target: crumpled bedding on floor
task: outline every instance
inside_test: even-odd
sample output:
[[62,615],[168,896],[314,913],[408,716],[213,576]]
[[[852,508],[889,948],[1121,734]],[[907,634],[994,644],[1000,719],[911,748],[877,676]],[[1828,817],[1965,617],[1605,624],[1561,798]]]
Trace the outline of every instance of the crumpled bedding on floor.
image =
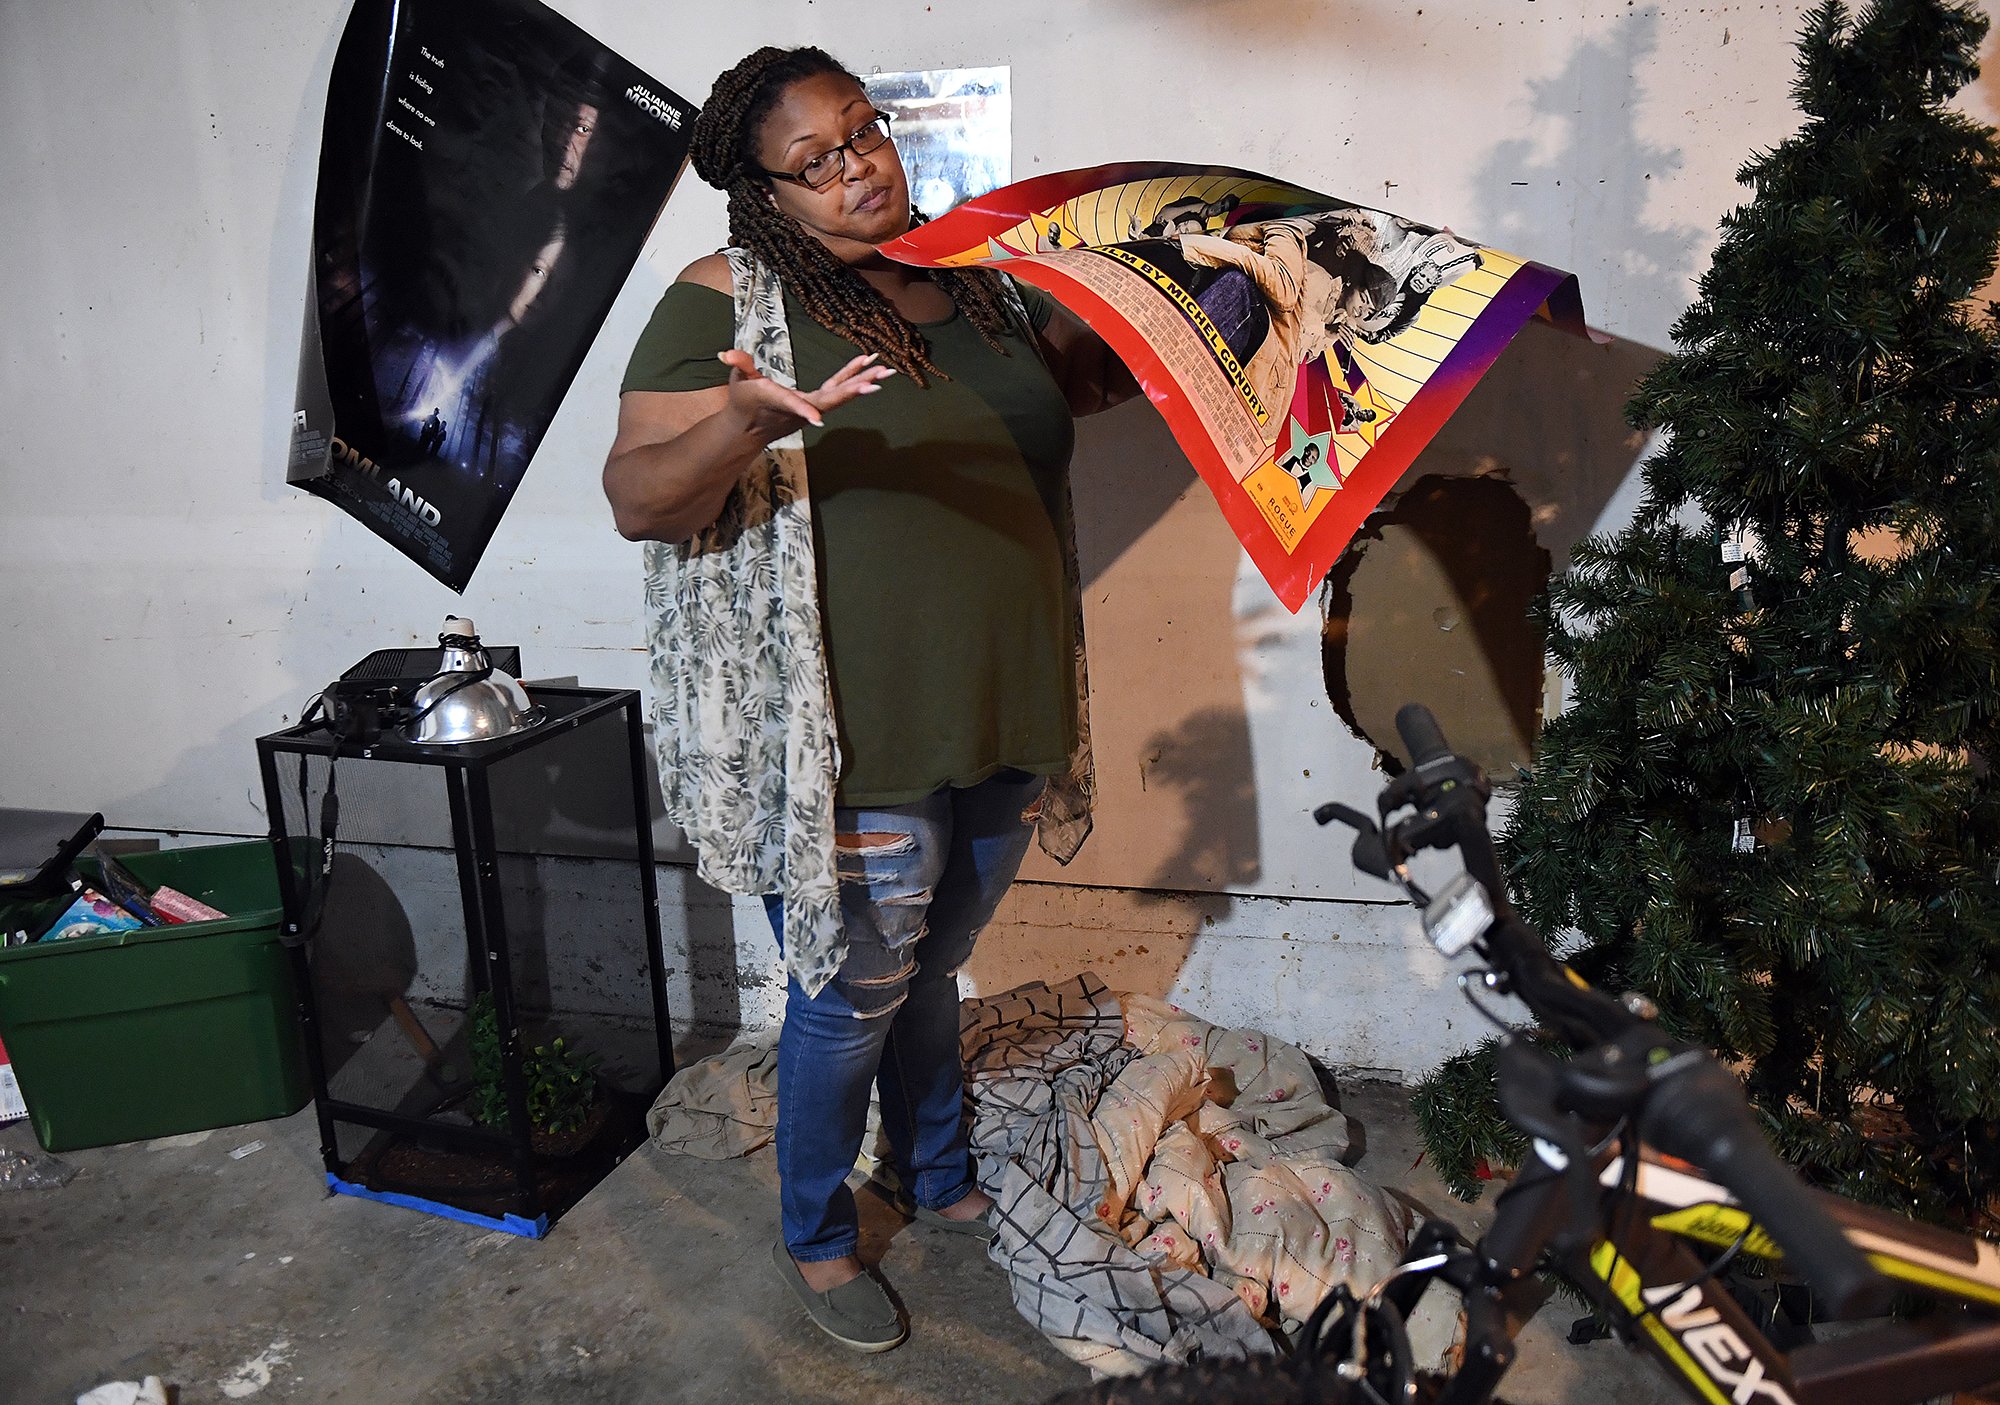
[[[1149,996],[1115,995],[1092,974],[1055,984],[1035,983],[965,1004],[961,1029],[980,1182],[995,1198],[993,1260],[1008,1274],[1019,1311],[1066,1354],[1100,1374],[1124,1374],[1200,1356],[1265,1354],[1276,1350],[1272,1329],[1295,1330],[1336,1282],[1364,1291],[1398,1262],[1413,1226],[1408,1208],[1340,1161],[1351,1145],[1347,1118],[1328,1103],[1303,1052],[1258,1031],[1223,1029]],[[648,1123],[662,1149],[704,1156],[741,1155],[766,1141],[775,1110],[773,1062],[749,1043],[681,1071],[656,1103]],[[1451,1303],[1432,1293],[1409,1324],[1419,1364],[1436,1365],[1449,1348],[1456,1322]]]

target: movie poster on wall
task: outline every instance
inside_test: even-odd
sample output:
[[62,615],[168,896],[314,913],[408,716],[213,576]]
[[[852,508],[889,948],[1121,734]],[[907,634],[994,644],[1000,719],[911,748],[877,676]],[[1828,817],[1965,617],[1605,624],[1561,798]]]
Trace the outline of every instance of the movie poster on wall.
[[463,591],[685,162],[695,107],[535,0],[356,0],[337,51],[329,87],[315,207],[313,277],[306,315],[287,481],[336,503],[448,586]]
[[1577,335],[1587,334],[1573,276],[1399,216],[1241,170],[1162,163],[1131,163],[1043,175],[980,196],[883,247],[888,256],[919,266],[995,265],[1042,289],[1093,327],[1130,368],[1215,496],[1244,547],[1286,607],[1298,611],[1385,494],[1525,323],[1538,315]]

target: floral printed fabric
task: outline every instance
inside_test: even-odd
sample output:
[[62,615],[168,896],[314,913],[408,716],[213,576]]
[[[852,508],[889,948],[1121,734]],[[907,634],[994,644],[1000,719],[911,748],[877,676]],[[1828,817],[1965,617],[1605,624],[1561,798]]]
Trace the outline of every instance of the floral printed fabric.
[[[1147,996],[1113,994],[1087,974],[1053,987],[1034,984],[966,1006],[961,1040],[975,1113],[973,1140],[982,1184],[996,1196],[994,1260],[1011,1275],[1016,1305],[1059,1349],[1101,1374],[1125,1374],[1202,1354],[1250,1355],[1271,1350],[1270,1327],[1296,1330],[1336,1282],[1363,1293],[1399,1262],[1413,1226],[1406,1206],[1343,1164],[1350,1138],[1347,1118],[1327,1103],[1305,1054],[1258,1031],[1221,1029]],[[1456,1316],[1444,1294],[1429,1294],[1409,1323],[1415,1357],[1427,1368],[1441,1363],[1455,1334]]]
[[[1258,1318],[1294,1331],[1337,1282],[1363,1293],[1397,1266],[1414,1226],[1409,1209],[1343,1163],[1351,1144],[1346,1117],[1328,1105],[1303,1051],[1254,1030],[1222,1030],[1148,996],[1123,996],[1127,1041],[1143,1052],[1112,1087],[1094,1124],[1114,1170],[1113,1186],[1130,1182],[1130,1201],[1107,1219],[1141,1255],[1200,1268],[1232,1288]],[[1125,1126],[1119,1112],[1163,1099],[1172,1100],[1158,1129]],[[1166,1062],[1174,1073],[1155,1080],[1146,1073],[1155,1062]],[[1420,1318],[1412,1323],[1413,1343],[1421,1353],[1426,1343]]]
[[[796,434],[774,443],[733,489],[716,521],[684,544],[648,543],[645,550],[647,615],[656,748],[666,815],[689,836],[702,880],[728,893],[784,896],[787,971],[812,996],[837,972],[845,956],[833,846],[833,811],[840,764],[824,654],[803,440]],[[786,386],[797,384],[781,286],[774,275],[746,251],[731,248],[737,347],[749,353],[761,374]],[[1039,821],[1040,844],[1062,863],[1072,858],[1090,830],[1091,779],[1081,625],[1078,621],[1076,666],[1080,744],[1069,775],[1051,780]],[[1008,294],[1023,325],[1026,317],[1009,282]],[[1067,555],[1076,587],[1074,545]]]
[[[802,438],[795,434],[772,444],[733,489],[716,521],[685,543],[648,543],[646,592],[656,747],[666,813],[696,848],[699,877],[723,891],[748,895],[782,892],[786,906],[787,968],[809,993],[817,993],[837,971],[844,953],[833,851],[833,802],[839,764],[824,658]],[[726,251],[734,281],[737,342],[763,374],[785,385],[796,384],[780,285],[753,257],[734,249]]]

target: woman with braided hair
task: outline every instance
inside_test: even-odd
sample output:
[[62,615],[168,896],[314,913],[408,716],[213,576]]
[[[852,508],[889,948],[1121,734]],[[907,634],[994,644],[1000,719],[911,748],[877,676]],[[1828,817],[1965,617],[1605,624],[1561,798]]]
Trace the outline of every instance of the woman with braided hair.
[[816,1325],[858,1350],[888,1350],[907,1333],[883,1286],[858,1261],[855,1201],[843,1182],[861,1147],[872,1085],[909,1211],[940,1230],[991,1240],[964,1130],[956,974],[1039,830],[1044,847],[1067,860],[1087,830],[1087,752],[1067,478],[1073,419],[1137,390],[1100,341],[1041,296],[988,269],[918,270],[885,259],[877,246],[908,231],[915,216],[889,124],[848,71],[821,50],[761,48],[718,79],[692,133],[696,173],[727,194],[731,248],[692,263],[666,293],[632,356],[603,482],[621,535],[645,542],[656,733],[667,812],[695,845],[701,877],[730,892],[762,895],[786,960],[788,997],[778,1050],[780,1223],[773,1261]]

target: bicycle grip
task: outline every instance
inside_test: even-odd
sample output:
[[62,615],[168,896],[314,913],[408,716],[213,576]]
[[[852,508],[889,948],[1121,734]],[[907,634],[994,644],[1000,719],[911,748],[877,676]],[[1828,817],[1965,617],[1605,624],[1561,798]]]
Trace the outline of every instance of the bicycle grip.
[[1451,754],[1450,749],[1434,716],[1427,707],[1418,703],[1408,703],[1396,713],[1395,725],[1411,756],[1413,766],[1421,766],[1431,761]]
[[1846,1236],[1793,1169],[1776,1155],[1761,1131],[1734,1076],[1710,1058],[1701,1055],[1699,1061],[1661,1081],[1647,1097],[1641,1135],[1653,1146],[1702,1166],[1725,1185],[1754,1220],[1782,1249],[1787,1262],[1810,1284],[1835,1318],[1871,1315],[1886,1310],[1893,1288]]

